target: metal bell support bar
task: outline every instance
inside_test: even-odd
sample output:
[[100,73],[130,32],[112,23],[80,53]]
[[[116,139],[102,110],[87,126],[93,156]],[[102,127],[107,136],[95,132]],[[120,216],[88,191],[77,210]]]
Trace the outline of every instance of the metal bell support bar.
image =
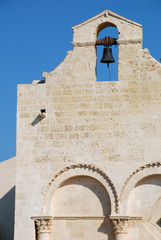
[[106,35],[105,38],[97,40],[96,42],[96,46],[99,45],[110,46],[114,45],[118,45],[117,39],[116,38],[112,38],[109,36],[107,37]]

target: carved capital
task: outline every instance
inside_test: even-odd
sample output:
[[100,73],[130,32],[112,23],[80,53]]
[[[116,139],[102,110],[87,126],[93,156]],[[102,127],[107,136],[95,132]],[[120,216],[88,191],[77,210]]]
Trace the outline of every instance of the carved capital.
[[41,216],[43,217],[33,217],[31,218],[35,221],[38,234],[39,233],[49,232],[51,231],[52,221],[53,218],[52,217],[48,217],[44,216],[45,217]]
[[125,216],[110,216],[110,218],[114,226],[114,228],[115,234],[122,233],[127,233],[128,221],[129,218]]

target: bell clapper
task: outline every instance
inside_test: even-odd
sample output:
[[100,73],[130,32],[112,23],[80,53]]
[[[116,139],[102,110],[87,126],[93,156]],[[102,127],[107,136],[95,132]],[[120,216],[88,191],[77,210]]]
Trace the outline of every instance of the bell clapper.
[[107,63],[107,67],[109,71],[109,79],[111,82],[111,76],[110,72],[109,63]]

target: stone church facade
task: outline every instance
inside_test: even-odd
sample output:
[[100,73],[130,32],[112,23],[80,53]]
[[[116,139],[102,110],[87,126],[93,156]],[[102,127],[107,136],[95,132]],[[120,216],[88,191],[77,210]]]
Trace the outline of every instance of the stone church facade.
[[[0,164],[1,179],[7,176],[3,187],[0,193],[1,197],[5,200],[9,191],[16,186],[15,197],[14,225],[13,221],[13,203],[7,210],[10,217],[4,226],[4,214],[0,215],[0,236],[9,236],[6,238],[2,237],[3,240],[11,240],[13,234],[6,235],[5,231],[12,232],[14,227],[14,240],[98,240],[161,240],[161,234],[160,220],[161,216],[161,64],[152,57],[147,49],[142,49],[142,25],[120,16],[110,11],[105,11],[80,24],[73,27],[73,50],[68,52],[63,62],[53,71],[43,73],[44,81],[35,81],[28,85],[18,85],[17,102],[17,153],[15,158]],[[119,33],[118,44],[119,51],[118,72],[118,81],[98,82],[96,71],[97,59],[96,42],[98,33],[108,26],[116,27]],[[0,201],[0,210],[4,205]],[[12,197],[14,202],[14,193]],[[12,213],[9,212],[12,207]]]

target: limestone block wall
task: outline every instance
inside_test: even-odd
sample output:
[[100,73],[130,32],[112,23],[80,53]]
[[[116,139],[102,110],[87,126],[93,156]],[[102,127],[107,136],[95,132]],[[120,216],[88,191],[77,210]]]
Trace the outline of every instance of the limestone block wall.
[[13,240],[14,234],[14,223],[15,203],[15,194],[16,174],[16,158],[12,158],[8,160],[0,163],[0,239],[2,239]]
[[[38,82],[28,85],[18,85],[17,122],[17,167],[16,190],[16,210],[15,239],[35,239],[35,231],[32,216],[44,216],[61,217],[66,214],[74,214],[72,207],[80,207],[80,212],[76,211],[77,222],[72,219],[57,219],[51,234],[51,239],[63,239],[62,233],[67,234],[65,239],[82,239],[86,238],[93,239],[94,237],[90,229],[95,229],[100,239],[114,239],[114,233],[109,230],[105,233],[104,226],[112,230],[109,215],[135,215],[139,212],[139,217],[143,217],[143,211],[137,210],[133,199],[140,194],[142,187],[137,188],[137,184],[143,177],[151,175],[159,175],[160,167],[161,143],[161,83],[161,64],[152,58],[148,50],[141,50],[141,39],[142,29],[140,25],[113,14],[109,11],[105,11],[95,18],[79,26],[74,27],[73,51],[70,51],[65,59],[56,69],[49,73],[44,73],[45,81]],[[127,40],[119,44],[119,81],[113,82],[97,82],[95,69],[96,63],[96,53],[94,44],[99,25],[107,27],[107,20],[119,28],[121,40]],[[91,185],[98,189],[102,189],[99,184],[103,185],[107,192],[109,205],[107,213],[100,216],[96,211],[96,219],[86,219],[87,223],[82,222],[80,213],[84,212],[84,202],[79,206],[75,203],[77,199],[80,204],[79,197],[71,195],[71,188],[77,194],[78,179],[73,183],[69,178],[86,176],[80,183],[82,194],[87,193],[83,186],[91,190]],[[143,220],[132,218],[129,222],[129,230],[127,240],[133,236],[139,240],[141,235],[148,226]],[[96,209],[98,201],[102,207],[101,197],[94,190],[88,198],[92,203],[92,195],[94,202],[93,208]],[[84,228],[89,224],[89,232],[84,236],[78,229]],[[40,113],[41,108],[46,110],[46,116],[42,119]],[[139,201],[140,206],[145,207],[141,197]],[[151,205],[155,204],[156,199],[151,199]],[[103,231],[98,230],[104,222]],[[58,199],[67,198],[63,203]],[[64,208],[60,214],[61,203]],[[90,217],[89,211],[85,217]],[[117,219],[112,221],[118,224]],[[146,176],[141,175],[147,171]],[[151,234],[151,239],[156,239]],[[160,234],[158,229],[156,235]],[[92,180],[87,181],[91,176]],[[147,240],[146,236],[142,238]],[[128,202],[131,197],[132,201]]]

